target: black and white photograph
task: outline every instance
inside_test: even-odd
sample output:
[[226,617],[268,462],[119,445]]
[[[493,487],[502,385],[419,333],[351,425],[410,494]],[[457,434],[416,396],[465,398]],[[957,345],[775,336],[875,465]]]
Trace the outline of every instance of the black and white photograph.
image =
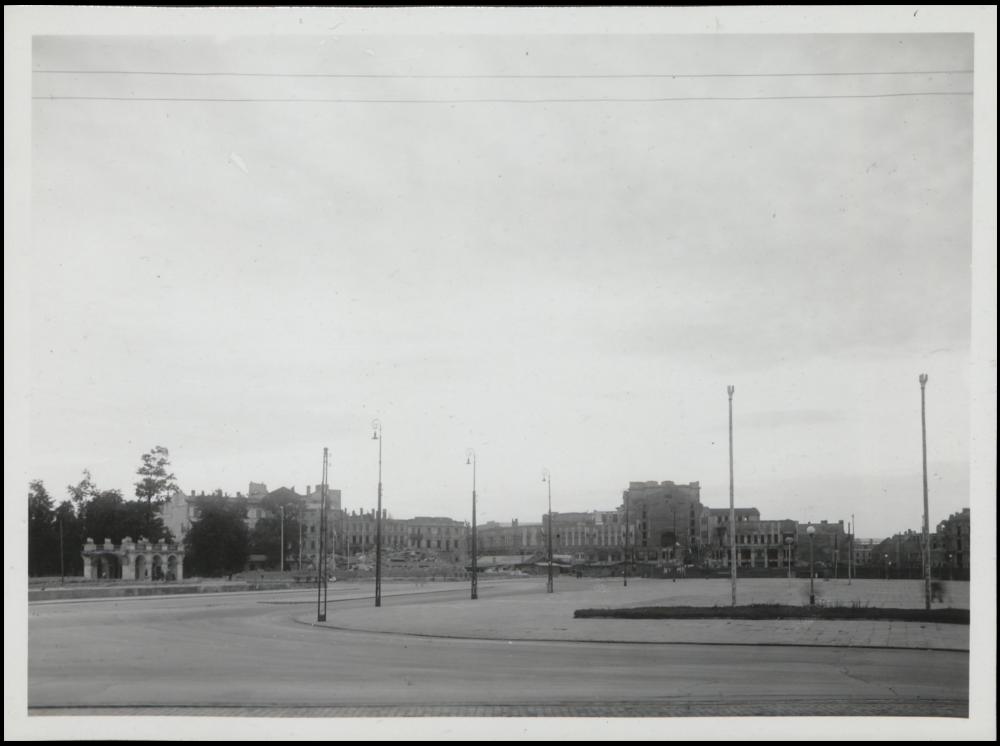
[[5,7],[5,740],[996,740],[996,6],[524,8],[131,8]]

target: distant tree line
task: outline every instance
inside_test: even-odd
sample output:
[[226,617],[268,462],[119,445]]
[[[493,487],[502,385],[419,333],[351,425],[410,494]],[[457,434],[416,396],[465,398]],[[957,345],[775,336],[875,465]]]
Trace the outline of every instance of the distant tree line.
[[89,470],[85,470],[78,484],[66,486],[68,496],[57,505],[41,479],[29,482],[28,501],[28,576],[83,575],[82,550],[88,537],[101,544],[107,538],[118,544],[125,538],[174,541],[173,533],[164,526],[159,508],[176,487],[173,474],[169,472],[169,451],[161,446],[157,446],[143,456],[137,475],[141,478],[135,484],[136,500],[126,500],[119,489],[99,489]]
[[[135,499],[127,501],[118,489],[100,489],[87,469],[78,484],[66,486],[68,496],[57,505],[41,480],[30,481],[28,499],[28,576],[83,575],[82,550],[88,537],[99,544],[108,538],[118,546],[124,538],[174,541],[175,537],[162,521],[161,507],[177,490],[176,479],[170,471],[169,451],[161,445],[142,455],[135,485]],[[186,576],[215,577],[228,575],[245,570],[251,554],[266,556],[259,566],[276,569],[281,566],[281,556],[296,558],[299,552],[299,532],[304,506],[302,498],[290,490],[280,490],[264,499],[261,504],[264,514],[250,531],[247,526],[247,499],[226,497],[218,490],[195,499],[195,520],[184,538]],[[285,541],[282,546],[282,521]]]

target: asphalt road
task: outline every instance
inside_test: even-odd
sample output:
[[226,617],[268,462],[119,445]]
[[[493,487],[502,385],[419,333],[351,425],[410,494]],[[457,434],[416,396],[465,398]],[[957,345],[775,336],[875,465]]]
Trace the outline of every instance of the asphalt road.
[[[335,630],[300,623],[316,611],[315,591],[298,591],[42,603],[29,605],[28,703],[31,714],[188,714],[205,711],[217,714],[430,715],[766,715],[965,715],[968,695],[968,654],[960,652],[874,649],[451,640]],[[465,591],[383,598],[383,605],[420,604],[465,597]],[[330,594],[330,615],[343,606],[372,607],[372,600],[339,600]],[[515,586],[485,587],[479,595],[522,592]]]

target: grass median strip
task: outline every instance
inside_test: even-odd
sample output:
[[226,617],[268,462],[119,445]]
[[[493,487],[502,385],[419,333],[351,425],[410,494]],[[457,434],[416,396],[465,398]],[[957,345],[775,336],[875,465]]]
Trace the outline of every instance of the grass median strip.
[[653,619],[720,619],[753,620],[815,619],[822,620],[868,620],[959,624],[969,625],[970,613],[968,609],[945,608],[941,609],[907,609],[851,606],[796,606],[773,604],[752,604],[754,605],[701,607],[689,606],[663,606],[591,609],[579,609],[574,612],[574,618]]

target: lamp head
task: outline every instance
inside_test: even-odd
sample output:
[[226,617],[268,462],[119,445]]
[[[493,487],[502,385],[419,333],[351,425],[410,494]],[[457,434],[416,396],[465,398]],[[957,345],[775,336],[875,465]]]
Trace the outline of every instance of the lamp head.
[[807,528],[807,534],[811,537],[814,535],[816,530],[814,526],[810,525]]

